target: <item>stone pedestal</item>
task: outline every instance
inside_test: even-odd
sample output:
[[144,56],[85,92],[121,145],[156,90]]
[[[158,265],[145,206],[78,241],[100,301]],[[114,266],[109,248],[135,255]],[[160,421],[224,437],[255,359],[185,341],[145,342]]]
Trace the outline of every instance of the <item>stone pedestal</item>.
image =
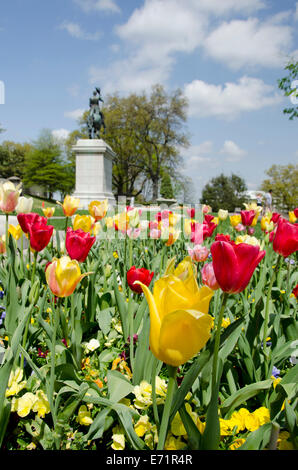
[[115,205],[116,202],[112,192],[112,169],[114,153],[108,144],[103,139],[79,139],[73,149],[76,155],[76,183],[74,197],[80,198],[81,208],[87,209],[90,202],[94,200],[102,201],[107,198],[109,205]]

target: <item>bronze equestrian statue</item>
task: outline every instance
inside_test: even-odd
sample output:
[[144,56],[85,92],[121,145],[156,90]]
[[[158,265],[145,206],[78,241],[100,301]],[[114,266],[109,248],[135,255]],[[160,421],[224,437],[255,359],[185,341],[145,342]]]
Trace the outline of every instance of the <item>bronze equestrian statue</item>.
[[100,133],[102,126],[105,134],[106,128],[104,120],[104,116],[101,110],[99,105],[99,101],[103,102],[100,88],[96,88],[92,96],[89,101],[89,105],[90,109],[87,121],[88,132],[89,134],[89,138],[92,139],[100,138]]

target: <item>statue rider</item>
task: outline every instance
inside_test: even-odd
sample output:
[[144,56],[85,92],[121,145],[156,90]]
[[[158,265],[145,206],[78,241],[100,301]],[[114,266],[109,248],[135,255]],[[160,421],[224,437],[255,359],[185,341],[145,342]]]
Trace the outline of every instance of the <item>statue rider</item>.
[[105,129],[104,117],[99,105],[99,101],[104,102],[101,95],[101,89],[96,87],[92,97],[89,100],[89,105],[90,109],[89,118],[90,125],[89,132],[90,137],[92,133],[92,129],[99,132],[102,125]]

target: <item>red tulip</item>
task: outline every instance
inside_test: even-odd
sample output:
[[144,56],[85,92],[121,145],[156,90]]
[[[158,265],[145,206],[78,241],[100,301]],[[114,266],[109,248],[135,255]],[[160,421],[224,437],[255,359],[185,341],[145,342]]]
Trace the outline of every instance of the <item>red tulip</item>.
[[294,296],[298,299],[298,283],[294,288],[292,292]]
[[241,211],[241,216],[242,224],[245,226],[250,226],[253,222],[255,215],[255,211],[253,210],[245,210]]
[[191,223],[191,232],[190,241],[196,244],[202,244],[202,243],[207,237],[211,237],[213,233],[213,232],[217,226],[217,224],[213,223],[207,223],[205,220],[202,224],[198,223]]
[[51,239],[54,227],[50,225],[46,225],[43,221],[39,222],[39,221],[29,226],[30,242],[30,244],[31,248],[38,252],[41,251],[47,246]]
[[66,249],[71,259],[76,260],[80,262],[84,262],[85,261],[90,250],[92,246],[96,240],[96,236],[91,236],[89,232],[84,232],[82,229],[74,230],[70,227],[68,227],[67,230],[65,244]]
[[271,221],[274,223],[277,223],[280,217],[280,214],[276,212],[273,212],[271,217]]
[[232,241],[215,241],[211,246],[211,251],[213,262],[213,267],[216,279],[220,287],[224,292],[231,293],[238,293],[243,291],[248,284],[256,267],[265,255],[265,251],[260,251],[259,246],[255,246],[243,243],[236,244]]
[[230,236],[229,234],[217,234],[215,237],[215,241],[229,241],[227,242],[231,241]]
[[273,248],[275,252],[276,252],[284,257],[288,257],[293,253],[298,250],[298,224],[289,223],[285,218],[279,217],[278,222],[275,234],[273,241]]
[[132,266],[127,273],[127,283],[131,290],[137,293],[141,293],[143,292],[142,287],[138,284],[134,284],[135,281],[139,281],[143,284],[144,284],[148,287],[154,275],[154,271],[150,273],[150,271],[144,268],[137,268],[134,266]]
[[47,225],[47,218],[41,216],[36,213],[21,213],[17,215],[17,216],[18,221],[21,228],[24,233],[29,233],[29,228],[36,223]]
[[298,218],[298,207],[294,209],[294,213],[296,218]]

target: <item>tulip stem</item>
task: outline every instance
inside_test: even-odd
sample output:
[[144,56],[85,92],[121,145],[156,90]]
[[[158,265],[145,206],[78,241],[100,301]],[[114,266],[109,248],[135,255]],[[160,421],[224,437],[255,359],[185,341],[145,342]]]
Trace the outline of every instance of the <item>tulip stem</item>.
[[8,236],[9,238],[8,223],[8,217],[9,217],[7,213],[6,213],[5,230],[5,242],[6,252],[8,255],[9,251],[9,241]]
[[34,253],[34,259],[32,271],[31,280],[31,285],[33,285],[35,276],[36,269],[37,259],[38,252],[36,250]]
[[155,358],[154,359],[152,370],[151,384],[152,388],[152,402],[154,417],[155,423],[158,430],[160,424],[158,411],[157,407],[156,396],[156,372],[157,368],[158,360],[159,359]]
[[266,376],[267,374],[267,365],[268,357],[267,346],[266,342],[268,329],[269,317],[269,310],[271,295],[272,288],[275,280],[276,279],[276,275],[279,268],[281,257],[281,255],[279,255],[274,269],[273,272],[268,289],[266,301],[265,312],[264,326],[263,333],[263,350],[266,360],[265,362],[266,366]]
[[217,369],[218,357],[220,341],[221,326],[223,318],[224,312],[228,297],[228,294],[225,292],[223,292],[223,295],[221,307],[218,318],[217,323],[216,331],[214,348],[213,357],[212,378],[212,389],[213,391],[215,387],[217,382]]
[[166,398],[163,412],[158,441],[157,450],[163,450],[164,448],[166,438],[168,429],[170,415],[172,402],[173,398],[173,394],[175,389],[177,370],[177,367],[175,367],[168,365],[169,379]]

